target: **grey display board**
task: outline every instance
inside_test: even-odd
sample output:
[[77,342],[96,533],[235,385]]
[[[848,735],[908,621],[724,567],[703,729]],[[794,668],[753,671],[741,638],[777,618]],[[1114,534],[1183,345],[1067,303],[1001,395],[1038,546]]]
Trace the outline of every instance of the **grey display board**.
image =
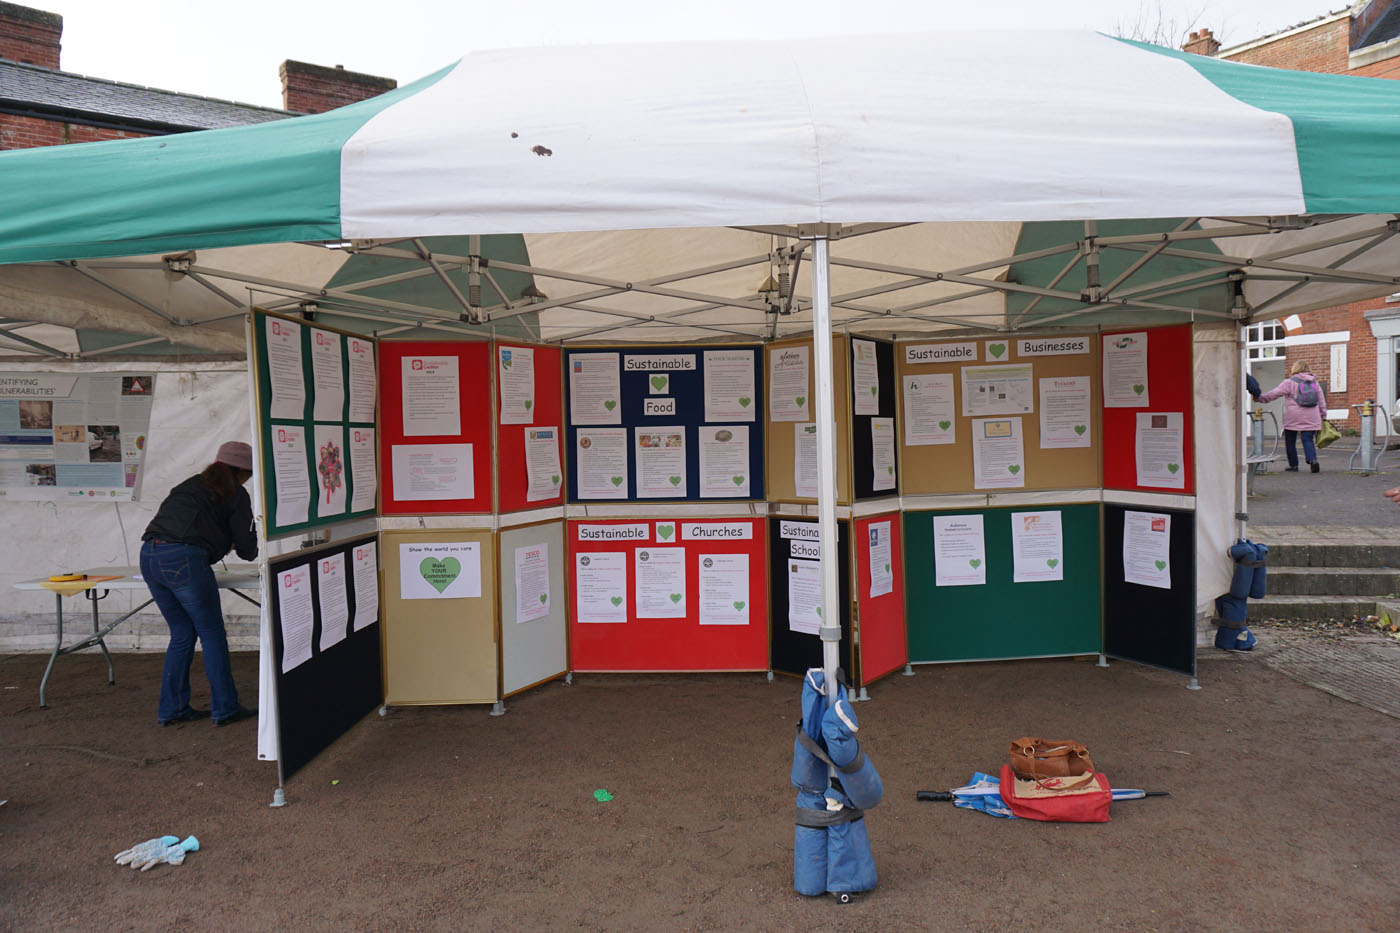
[[[505,529],[499,533],[499,548],[502,666],[502,693],[507,696],[562,675],[567,669],[567,606],[565,558],[564,522],[560,520]],[[548,569],[548,594],[547,609],[541,617],[520,622],[517,601],[517,552],[543,547]]]

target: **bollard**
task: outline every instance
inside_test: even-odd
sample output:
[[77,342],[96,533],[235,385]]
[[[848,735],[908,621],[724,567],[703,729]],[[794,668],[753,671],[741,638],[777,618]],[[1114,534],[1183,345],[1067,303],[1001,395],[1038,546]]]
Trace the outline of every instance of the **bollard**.
[[1360,458],[1359,471],[1368,474],[1373,471],[1375,458],[1374,445],[1375,430],[1374,419],[1375,402],[1369,399],[1359,406],[1360,414],[1361,430],[1359,446]]
[[[1251,444],[1250,459],[1262,458],[1264,451],[1263,416],[1263,408],[1256,407],[1251,410]],[[1252,466],[1252,472],[1262,474],[1265,470],[1265,465],[1261,460],[1257,460]]]

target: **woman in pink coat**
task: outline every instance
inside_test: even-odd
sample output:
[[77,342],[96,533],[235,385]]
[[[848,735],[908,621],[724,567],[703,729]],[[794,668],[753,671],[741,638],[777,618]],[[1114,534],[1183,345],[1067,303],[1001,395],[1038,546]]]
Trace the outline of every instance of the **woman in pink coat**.
[[[1287,471],[1298,471],[1299,465],[1296,448],[1298,435],[1302,435],[1304,454],[1312,473],[1320,471],[1314,442],[1315,434],[1320,428],[1326,408],[1325,395],[1306,363],[1300,359],[1290,367],[1290,376],[1277,386],[1259,396],[1259,402],[1268,402],[1281,397],[1286,397],[1282,426],[1284,433],[1288,463]],[[1302,403],[1312,400],[1312,406]]]

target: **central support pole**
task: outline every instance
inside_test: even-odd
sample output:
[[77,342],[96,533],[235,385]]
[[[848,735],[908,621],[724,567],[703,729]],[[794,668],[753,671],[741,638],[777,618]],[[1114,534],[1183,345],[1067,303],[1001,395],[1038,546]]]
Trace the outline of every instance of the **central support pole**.
[[818,521],[822,576],[822,609],[819,635],[822,641],[824,681],[828,706],[834,705],[836,697],[836,670],[839,665],[839,653],[841,608],[839,602],[837,537],[834,384],[830,295],[829,241],[825,234],[814,237],[812,261],[813,299],[813,353],[815,365],[815,412],[818,455]]

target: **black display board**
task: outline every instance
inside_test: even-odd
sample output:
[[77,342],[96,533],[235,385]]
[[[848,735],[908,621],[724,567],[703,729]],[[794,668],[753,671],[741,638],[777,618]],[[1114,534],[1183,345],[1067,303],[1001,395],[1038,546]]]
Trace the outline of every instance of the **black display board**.
[[[353,548],[377,542],[375,534],[314,550],[309,550],[270,561],[269,607],[274,646],[277,683],[277,707],[280,738],[281,776],[284,781],[361,720],[365,715],[383,703],[380,627],[378,620],[356,631],[351,630],[357,609],[353,573]],[[321,652],[321,596],[319,574],[311,573],[315,625],[312,637],[312,658],[283,673],[284,648],[278,574],[339,553],[346,554],[348,601],[351,619],[344,639]]]
[[[1192,676],[1196,673],[1196,584],[1195,515],[1192,511],[1106,504],[1103,509],[1104,531],[1104,654]],[[1124,580],[1124,543],[1125,513],[1140,512],[1170,517],[1169,544],[1170,589],[1140,584]]]
[[[817,528],[816,519],[772,517],[769,528],[770,587],[770,667],[773,671],[801,676],[810,668],[823,666],[822,643],[819,635],[792,631],[789,624],[789,603],[788,580],[792,538],[782,537],[782,523],[795,523]],[[838,585],[841,610],[840,627],[839,662],[849,679],[855,676],[851,637],[851,585],[848,520],[838,520]]]
[[[748,345],[670,345],[652,346],[619,346],[570,349],[564,355],[565,418],[569,421],[566,438],[568,458],[567,476],[569,501],[628,501],[632,502],[699,501],[718,503],[764,499],[764,486],[764,358],[761,346]],[[744,496],[701,496],[700,479],[700,430],[705,426],[746,426],[748,433],[748,494]],[[620,481],[627,491],[626,499],[581,498],[578,485],[579,430],[621,428],[626,430],[628,454],[626,477]],[[571,392],[575,356],[600,353],[618,353],[620,367],[618,421],[614,424],[573,424]],[[637,486],[636,429],[682,427],[685,437],[685,482],[674,495],[639,497]],[[754,379],[745,412],[752,412],[752,420],[721,418],[705,420],[705,374],[707,353],[745,352],[752,355]],[[671,366],[647,367],[647,361],[673,361],[679,358],[689,359],[690,368]],[[657,387],[664,378],[664,391]]]
[[[895,347],[892,343],[854,336],[850,339],[851,433],[852,477],[854,499],[859,500],[898,495],[897,463],[894,485],[878,491],[874,487],[873,441],[871,422],[874,417],[891,418],[894,424],[894,435],[890,441],[897,451],[899,444],[899,430],[897,416],[897,395],[900,390],[895,374]],[[857,341],[867,340],[874,344],[879,387],[878,400],[878,415],[856,415],[855,358]]]

